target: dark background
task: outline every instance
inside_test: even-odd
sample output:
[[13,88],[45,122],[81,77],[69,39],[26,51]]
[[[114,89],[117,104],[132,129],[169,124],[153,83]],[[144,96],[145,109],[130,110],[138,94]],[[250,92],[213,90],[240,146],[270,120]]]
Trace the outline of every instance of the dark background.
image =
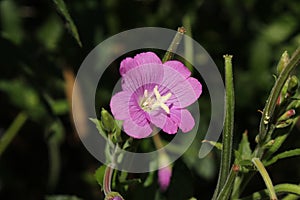
[[[85,200],[102,199],[103,195],[93,176],[94,172],[101,164],[89,154],[80,141],[73,127],[70,112],[70,95],[76,72],[84,59],[93,48],[102,41],[119,32],[133,28],[151,26],[162,27],[176,30],[180,26],[184,25],[188,30],[187,34],[190,35],[204,47],[214,60],[222,73],[223,71],[223,54],[233,54],[233,58],[236,95],[235,147],[246,128],[253,146],[261,115],[257,110],[262,109],[274,81],[273,75],[276,71],[276,63],[285,49],[291,54],[300,43],[300,2],[296,0],[250,0],[246,1],[228,0],[223,1],[211,0],[173,0],[91,0],[87,1],[75,0],[65,0],[66,4],[77,28],[82,44],[81,48],[68,30],[66,22],[57,11],[54,3],[50,0],[0,0],[0,138],[18,117],[22,116],[27,119],[23,123],[16,121],[20,128],[12,142],[0,158],[0,199],[31,199],[45,199],[46,195],[56,194],[75,195]],[[151,186],[145,188],[140,184],[132,185],[124,196],[128,199],[187,199],[193,196],[199,199],[209,199],[214,191],[219,163],[219,154],[216,150],[203,159],[196,158],[200,143],[200,138],[182,158],[175,163],[171,185],[165,193],[159,192],[156,177]],[[279,162],[268,168],[275,184],[286,182],[298,184],[300,179],[300,170],[299,157]],[[201,115],[200,132],[204,130],[209,118],[209,96],[205,93],[200,101]],[[294,130],[280,151],[300,146],[298,126]],[[255,176],[244,194],[265,188],[260,176]],[[99,92],[99,106],[108,108],[110,91],[108,86]],[[132,174],[131,177],[145,178],[146,174]]]

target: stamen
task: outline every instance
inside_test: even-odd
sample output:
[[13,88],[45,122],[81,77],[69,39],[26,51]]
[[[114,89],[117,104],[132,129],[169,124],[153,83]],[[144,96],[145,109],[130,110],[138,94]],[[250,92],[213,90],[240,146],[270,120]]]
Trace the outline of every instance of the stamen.
[[158,86],[155,86],[153,91],[156,97],[157,102],[156,100],[155,105],[156,106],[160,107],[168,114],[170,114],[170,110],[168,106],[165,103],[171,96],[173,94],[169,93],[164,96],[161,96],[158,90]]
[[148,98],[148,92],[147,88],[144,92],[144,97],[147,98]]
[[[166,94],[165,96],[161,96],[161,95],[158,90],[158,86],[155,86],[153,90],[153,92],[149,97],[148,90],[146,90],[144,91],[144,95],[142,99],[141,104],[140,104],[143,110],[147,111],[147,112],[155,109],[160,107],[168,114],[170,114],[170,110],[168,106],[164,103],[173,95],[170,93]],[[153,98],[153,93],[156,96],[154,97]]]

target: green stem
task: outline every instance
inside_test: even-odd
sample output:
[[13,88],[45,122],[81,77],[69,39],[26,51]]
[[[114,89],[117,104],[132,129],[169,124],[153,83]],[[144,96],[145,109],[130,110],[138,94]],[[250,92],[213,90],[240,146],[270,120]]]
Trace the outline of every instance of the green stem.
[[269,97],[266,103],[266,105],[263,111],[262,117],[260,123],[259,133],[258,140],[259,151],[256,152],[256,156],[260,158],[261,158],[262,154],[262,148],[260,148],[263,144],[267,134],[270,122],[274,112],[277,100],[285,83],[289,76],[292,70],[299,64],[300,58],[300,47],[298,47],[291,58],[286,67],[284,67],[276,81],[275,84],[272,89]]
[[221,159],[221,163],[218,182],[213,198],[214,200],[218,195],[220,190],[224,185],[230,170],[232,153],[232,144],[234,120],[234,87],[233,83],[232,60],[232,56],[230,55],[226,55],[224,56],[225,62],[225,74],[226,102],[226,106],[225,121],[223,133]]
[[183,27],[179,27],[176,34],[171,43],[167,51],[162,60],[163,63],[169,60],[171,60],[178,47],[178,45],[179,45],[182,38],[185,32],[185,28]]
[[239,169],[239,167],[238,165],[234,165],[231,169],[227,179],[224,185],[224,186],[220,192],[217,198],[217,200],[225,200],[229,199],[234,183],[237,173]]
[[274,187],[268,173],[265,168],[263,164],[260,160],[259,158],[253,158],[252,161],[256,167],[257,169],[260,173],[262,177],[269,192],[270,198],[272,200],[277,200],[277,198]]
[[0,141],[0,157],[2,154],[14,138],[26,121],[28,117],[25,113],[21,112],[21,114],[20,112],[16,118],[15,118],[13,122],[1,138]]

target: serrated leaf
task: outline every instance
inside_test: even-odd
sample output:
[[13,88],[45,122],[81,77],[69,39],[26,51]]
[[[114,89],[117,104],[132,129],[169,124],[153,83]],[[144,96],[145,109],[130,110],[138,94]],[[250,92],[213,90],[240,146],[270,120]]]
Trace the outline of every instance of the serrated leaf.
[[102,189],[103,187],[103,181],[106,168],[106,165],[103,165],[101,166],[96,170],[94,175],[97,182],[101,187]]
[[82,199],[75,196],[63,195],[53,195],[49,196],[47,196],[46,195],[45,200],[82,200]]
[[69,13],[66,5],[64,1],[62,0],[53,0],[54,3],[58,12],[61,14],[67,26],[67,27],[71,34],[75,39],[80,47],[82,47],[82,45],[78,32],[77,28],[71,17]]
[[240,156],[240,159],[239,157],[238,163],[242,160],[251,160],[251,157],[252,151],[250,147],[250,144],[248,140],[248,135],[246,130],[243,134],[241,141],[238,148],[238,152]]
[[280,159],[291,157],[298,156],[300,156],[300,148],[296,149],[295,149],[283,152],[284,153],[280,153],[273,157],[269,160],[265,162],[264,161],[265,166],[268,166],[276,162]]

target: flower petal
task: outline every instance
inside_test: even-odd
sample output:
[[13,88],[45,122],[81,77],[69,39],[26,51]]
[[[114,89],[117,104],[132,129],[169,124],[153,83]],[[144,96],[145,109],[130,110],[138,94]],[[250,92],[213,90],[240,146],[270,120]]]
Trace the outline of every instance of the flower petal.
[[138,64],[137,65],[151,64],[162,64],[161,60],[160,59],[155,53],[151,52],[146,52],[138,54],[134,57],[134,61]]
[[120,92],[115,94],[112,98],[110,102],[110,106],[112,114],[114,115],[115,119],[120,120],[124,120],[130,118],[129,108],[130,102],[131,97],[132,93],[126,91],[122,91]]
[[190,112],[186,109],[182,109],[181,112],[181,120],[179,124],[179,127],[184,133],[188,132],[192,130],[195,124],[194,118],[193,117]]
[[177,133],[178,129],[178,125],[169,117],[167,117],[166,120],[165,124],[163,128],[163,131],[169,134],[173,134]]
[[[161,64],[157,64],[153,63],[154,64],[145,64],[141,66],[133,68],[124,75],[122,81],[122,89],[127,91],[136,92],[136,90],[142,87],[144,87],[148,85],[160,85],[163,79],[164,74],[164,70]],[[144,91],[144,88],[141,90]]]
[[172,61],[168,61],[163,64],[173,68],[174,69],[179,72],[182,76],[186,78],[190,77],[191,73],[187,67],[182,63],[178,61],[174,60],[170,60]]
[[[149,124],[148,119],[147,121],[148,117],[148,114],[139,107],[141,106],[137,105],[130,105],[129,110],[130,115],[130,119],[134,121],[137,125],[142,126],[147,125],[145,124]],[[132,102],[130,103],[132,104]]]
[[165,111],[159,110],[157,111],[152,111],[149,115],[150,122],[156,126],[157,127],[163,129],[165,125],[167,120],[167,115],[163,112]]
[[[188,78],[188,79],[176,70],[170,67],[166,66],[164,68],[164,78],[162,82],[162,84],[165,89],[165,90],[169,90],[172,94],[172,95],[168,101],[170,103],[177,108],[183,108],[188,106],[195,102],[198,98],[201,92],[199,89],[201,84],[195,79]],[[167,91],[161,91],[162,95],[163,94]]]
[[143,126],[141,126],[135,123],[133,120],[129,119],[124,121],[123,126],[125,133],[126,133],[130,136],[134,138],[139,138],[137,139],[144,138],[145,138],[152,134],[152,130],[150,124],[146,124]]
[[155,53],[151,52],[146,52],[138,54],[133,58],[130,58],[130,57],[123,59],[120,65],[120,73],[122,76],[126,74],[127,72],[136,67],[146,64],[162,64],[161,60],[160,59]]
[[202,86],[200,82],[196,79],[192,77],[191,77],[189,78],[188,79],[188,80],[191,85],[192,86],[197,97],[198,98],[199,98],[202,92]]
[[133,58],[129,57],[125,58],[125,59],[121,61],[120,65],[120,69],[119,70],[122,77],[125,73],[126,75],[126,72],[133,68],[137,66],[136,63],[135,63]]

